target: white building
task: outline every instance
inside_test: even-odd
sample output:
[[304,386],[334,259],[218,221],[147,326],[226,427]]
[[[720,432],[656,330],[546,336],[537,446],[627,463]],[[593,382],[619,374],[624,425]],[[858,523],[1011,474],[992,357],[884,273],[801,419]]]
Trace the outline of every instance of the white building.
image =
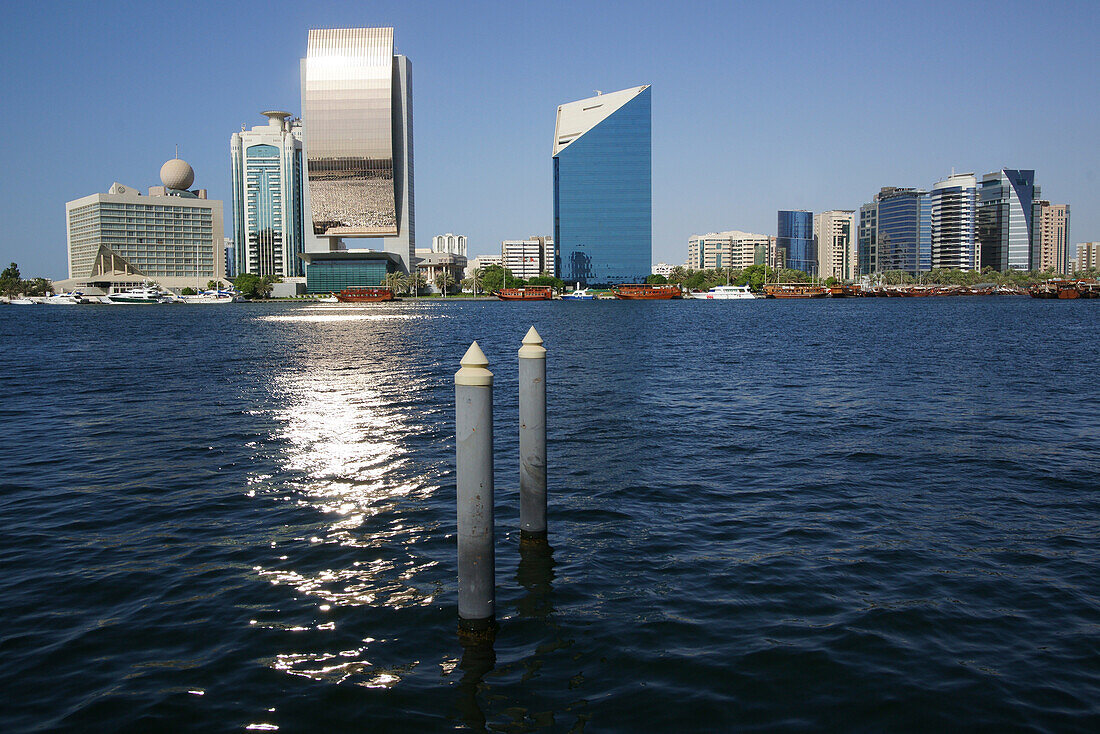
[[501,255],[504,267],[516,277],[526,279],[539,276],[545,273],[554,276],[558,275],[556,246],[552,237],[533,236],[525,240],[507,240],[501,242]]
[[97,193],[66,203],[68,279],[55,284],[60,289],[97,289],[110,292],[153,282],[170,289],[205,288],[208,281],[225,279],[223,202],[206,199],[206,189],[188,190],[194,181],[194,171],[186,162],[177,158],[164,163],[160,173],[163,186],[151,187],[146,197],[132,187],[115,182],[106,193]]
[[1082,271],[1091,268],[1100,268],[1100,242],[1090,242],[1086,243],[1078,243],[1076,247],[1076,257],[1074,260],[1074,269]]
[[448,233],[443,235],[437,235],[433,237],[431,251],[438,253],[448,253],[465,257],[467,256],[467,237],[463,235],[456,235],[452,233]]
[[813,223],[818,265],[818,276],[824,279],[833,277],[841,281],[853,280],[857,275],[858,260],[855,210],[830,210],[814,215]]
[[659,275],[667,278],[671,273],[672,269],[676,266],[667,263],[661,262],[662,263],[657,263],[652,266],[651,271],[653,275]]
[[690,236],[688,243],[688,259],[686,265],[691,270],[730,268],[743,269],[765,260],[769,252],[770,239],[768,235],[750,233],[734,230]]
[[232,205],[233,209],[236,272],[263,276],[294,277],[303,275],[302,261],[297,255],[305,250],[307,216],[304,198],[302,124],[286,111],[264,111],[269,123],[231,134]]
[[465,277],[470,277],[472,273],[475,269],[483,269],[487,267],[494,266],[503,267],[503,258],[498,255],[481,255],[469,260],[465,272]]
[[979,270],[979,250],[977,232],[977,216],[978,198],[976,177],[973,173],[953,174],[949,177],[936,183],[931,190],[931,268],[953,268],[965,270]]

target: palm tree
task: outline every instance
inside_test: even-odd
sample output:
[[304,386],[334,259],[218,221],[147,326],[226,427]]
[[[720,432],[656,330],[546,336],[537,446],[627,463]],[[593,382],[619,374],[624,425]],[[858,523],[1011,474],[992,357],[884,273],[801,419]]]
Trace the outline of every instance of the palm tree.
[[405,285],[412,295],[417,296],[419,295],[419,289],[426,284],[425,276],[418,270],[411,273],[405,279]]
[[688,278],[688,273],[685,267],[679,265],[672,268],[668,277],[668,281],[671,283],[681,283]]
[[448,288],[454,285],[455,281],[454,277],[450,270],[446,269],[442,269],[435,277],[435,284],[440,290],[443,296],[446,297]]
[[484,271],[481,267],[472,269],[469,277],[465,279],[464,283],[470,287],[476,297],[482,285]]
[[405,278],[401,273],[396,272],[386,274],[384,281],[385,286],[387,287],[395,294],[402,290],[402,288],[405,284]]

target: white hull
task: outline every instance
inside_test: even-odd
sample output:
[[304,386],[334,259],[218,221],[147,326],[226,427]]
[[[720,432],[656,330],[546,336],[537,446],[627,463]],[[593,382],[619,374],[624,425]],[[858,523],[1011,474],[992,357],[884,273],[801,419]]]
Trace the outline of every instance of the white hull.
[[230,296],[217,297],[213,296],[180,296],[181,301],[186,304],[200,304],[204,305],[221,304],[225,304],[234,302],[234,298]]
[[719,286],[702,293],[691,293],[690,297],[694,299],[705,300],[754,300],[756,297],[747,286]]

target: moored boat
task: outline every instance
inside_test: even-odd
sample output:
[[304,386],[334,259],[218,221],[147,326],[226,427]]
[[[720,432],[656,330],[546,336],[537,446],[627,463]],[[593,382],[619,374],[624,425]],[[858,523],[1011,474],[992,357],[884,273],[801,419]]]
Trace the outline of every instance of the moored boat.
[[560,297],[564,300],[595,300],[597,296],[595,293],[586,288],[572,291],[572,292],[564,294]]
[[704,292],[693,292],[688,294],[690,298],[704,300],[755,300],[755,296],[751,291],[748,285],[741,286],[725,285],[718,285]]
[[175,297],[155,286],[146,285],[139,288],[133,288],[109,294],[103,298],[104,302],[115,305],[146,305],[170,303],[175,300]]
[[666,300],[683,296],[679,285],[675,284],[627,284],[614,287],[612,291],[617,298],[624,300]]
[[768,284],[764,286],[765,295],[769,298],[824,298],[827,294],[827,289],[823,286],[810,283],[784,283],[780,284]]
[[551,286],[528,286],[516,288],[503,288],[491,293],[500,300],[511,301],[534,301],[551,300],[553,295],[553,290]]
[[392,290],[386,287],[350,287],[344,289],[336,295],[337,302],[346,303],[363,303],[383,302],[395,300]]

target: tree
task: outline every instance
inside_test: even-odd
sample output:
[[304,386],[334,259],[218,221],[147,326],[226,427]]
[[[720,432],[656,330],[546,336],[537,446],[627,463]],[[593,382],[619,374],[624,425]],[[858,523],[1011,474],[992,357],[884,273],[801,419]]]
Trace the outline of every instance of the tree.
[[647,277],[645,282],[648,284],[662,285],[668,283],[668,280],[665,276],[657,274],[652,274]]
[[244,273],[233,279],[232,282],[237,291],[243,296],[250,299],[259,299],[266,298],[271,294],[273,284],[277,280],[272,276],[265,276],[261,277],[253,274]]
[[384,279],[384,285],[388,288],[395,294],[403,290],[406,286],[406,280],[402,273],[397,272],[387,273]]
[[672,283],[682,283],[688,278],[688,272],[686,268],[682,266],[676,266],[671,269],[670,274],[667,279],[667,282]]
[[206,286],[207,290],[219,290],[221,285],[219,281],[215,280],[209,280]]
[[484,275],[484,270],[481,268],[475,268],[470,271],[470,276],[463,280],[463,284],[471,290],[476,297],[480,288],[481,288]]
[[190,287],[185,287],[181,289],[180,294],[182,296],[188,296],[197,295],[197,291]]
[[420,288],[427,284],[425,275],[418,270],[415,271],[410,273],[405,280],[406,288],[413,296],[418,296]]
[[44,296],[51,290],[52,286],[51,281],[45,278],[37,277],[32,279],[23,281],[22,286],[22,290],[24,294],[37,297]]
[[23,289],[23,283],[17,263],[12,262],[8,268],[4,269],[0,276],[0,293],[6,296],[11,297],[22,293]]
[[448,269],[445,268],[436,274],[434,281],[435,286],[440,290],[442,295],[446,297],[448,291],[455,283],[455,279],[453,273]]
[[559,291],[564,290],[564,283],[561,279],[545,274],[531,278],[526,281],[527,285],[532,285],[551,286]]
[[520,287],[524,285],[525,281],[515,277],[511,271],[496,265],[485,266],[482,281],[483,290],[491,292],[499,290],[505,287]]

